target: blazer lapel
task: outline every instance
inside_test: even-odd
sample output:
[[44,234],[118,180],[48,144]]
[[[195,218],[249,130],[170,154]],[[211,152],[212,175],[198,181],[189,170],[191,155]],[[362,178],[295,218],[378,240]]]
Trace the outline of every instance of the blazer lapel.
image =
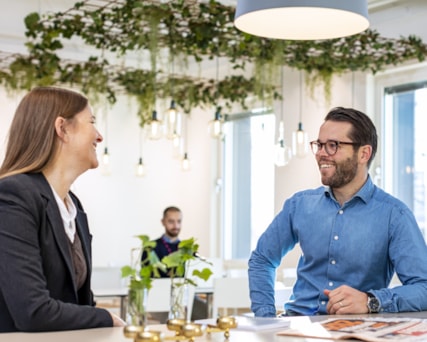
[[[73,265],[69,242],[64,230],[63,223],[57,204],[50,187],[46,180],[45,181],[46,184],[43,184],[43,191],[42,195],[47,199],[46,210],[47,216],[56,242],[65,262],[68,271],[70,275],[73,280],[73,285],[75,282],[75,278]],[[75,285],[74,285],[74,289],[77,297]]]
[[91,248],[90,250],[91,242],[91,236],[89,232],[88,223],[86,213],[82,211],[78,205],[76,205],[77,207],[76,226],[76,230],[79,235],[81,242],[82,248],[85,258],[87,266],[88,277],[91,273]]

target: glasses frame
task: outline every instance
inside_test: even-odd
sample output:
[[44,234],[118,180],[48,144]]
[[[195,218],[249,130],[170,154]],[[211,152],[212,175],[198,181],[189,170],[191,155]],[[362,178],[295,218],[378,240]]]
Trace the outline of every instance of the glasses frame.
[[[347,145],[358,146],[362,145],[360,143],[352,142],[346,142],[329,139],[325,142],[321,142],[317,140],[309,142],[312,151],[315,155],[321,151],[324,147],[326,153],[330,156],[331,156],[335,155],[338,151],[340,145]],[[332,142],[336,144],[335,152],[331,153],[327,146],[328,142],[329,143]],[[314,149],[318,149],[315,152]],[[317,147],[312,147],[315,146]]]

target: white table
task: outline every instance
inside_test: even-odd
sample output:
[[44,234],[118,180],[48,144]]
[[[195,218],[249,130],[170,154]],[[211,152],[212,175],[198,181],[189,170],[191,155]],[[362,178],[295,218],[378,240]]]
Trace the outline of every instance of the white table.
[[[0,334],[0,342],[76,342],[133,342],[133,340],[125,337],[123,333],[123,328],[101,328],[99,329],[94,329],[70,331],[41,333],[6,333]],[[289,341],[293,342],[312,341],[314,340],[296,337],[291,337],[277,336],[277,332],[283,329],[266,330],[257,332],[241,331],[233,329],[230,332],[229,342],[280,342]],[[357,317],[402,317],[427,318],[427,312],[421,312],[417,313],[386,314],[378,315],[357,315]],[[225,342],[223,333],[217,332],[209,335],[205,334],[204,336],[195,338],[195,342]],[[351,317],[350,315],[342,316],[315,316],[311,317],[303,316],[288,318],[292,321],[297,321],[305,320],[316,321],[323,320],[327,318]],[[165,336],[172,337],[173,333],[167,330],[166,325],[153,325],[148,327],[152,330],[159,330],[164,332]]]

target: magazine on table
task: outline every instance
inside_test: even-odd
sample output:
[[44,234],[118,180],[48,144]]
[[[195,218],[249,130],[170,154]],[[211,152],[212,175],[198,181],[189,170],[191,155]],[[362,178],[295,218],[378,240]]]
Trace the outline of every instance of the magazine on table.
[[337,318],[327,319],[322,321],[302,324],[296,327],[292,326],[289,328],[278,333],[281,336],[296,336],[337,340],[348,339],[356,339],[364,341],[378,342],[394,340],[403,341],[427,341],[427,319],[397,318],[399,317],[389,318],[355,318]]

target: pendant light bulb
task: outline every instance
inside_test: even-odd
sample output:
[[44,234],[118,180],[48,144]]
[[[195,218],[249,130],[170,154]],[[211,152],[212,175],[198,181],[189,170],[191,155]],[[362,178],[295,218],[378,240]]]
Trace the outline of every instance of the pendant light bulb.
[[171,100],[170,108],[166,111],[165,116],[165,123],[166,137],[169,139],[173,139],[177,135],[181,135],[181,115],[178,111],[174,100]]
[[110,161],[110,156],[108,151],[108,147],[105,147],[104,150],[104,154],[103,152],[102,159],[103,165],[109,165]]
[[219,108],[215,113],[214,119],[210,121],[208,125],[208,129],[212,138],[218,138],[222,136],[223,130],[223,123],[221,119],[221,114]]
[[293,132],[293,142],[292,146],[293,150],[293,155],[302,158],[306,156],[308,152],[309,148],[308,137],[307,133],[303,130],[302,122],[299,122],[297,130]]
[[292,149],[288,146],[285,144],[284,137],[284,124],[282,120],[279,124],[279,129],[278,142],[275,144],[274,149],[274,162],[276,166],[280,167],[284,166],[288,164],[292,158]]
[[161,138],[163,134],[163,132],[162,121],[158,119],[157,114],[158,113],[154,110],[152,113],[152,118],[150,123],[150,127],[149,138],[153,140],[157,140]]
[[182,160],[181,163],[181,169],[184,171],[189,171],[191,167],[189,157],[188,159],[188,154],[186,153],[185,152]]
[[110,155],[108,149],[108,147],[105,147],[104,150],[102,157],[101,173],[107,176],[111,174],[110,167]]
[[136,166],[136,168],[135,172],[137,177],[144,177],[145,175],[145,166],[144,166],[142,157],[140,157]]

